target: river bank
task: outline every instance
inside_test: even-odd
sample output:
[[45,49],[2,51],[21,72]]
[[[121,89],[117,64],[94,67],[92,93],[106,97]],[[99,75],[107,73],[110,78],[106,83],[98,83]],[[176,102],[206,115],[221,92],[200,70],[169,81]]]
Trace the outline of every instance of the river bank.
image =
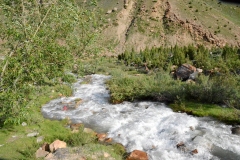
[[[231,134],[231,126],[220,123],[210,118],[198,118],[182,113],[175,113],[163,104],[156,102],[133,102],[135,103],[125,102],[120,104],[112,105],[108,103],[110,96],[104,85],[106,79],[109,79],[109,76],[95,75],[91,75],[87,78],[91,79],[88,84],[84,84],[81,80],[74,84],[74,92],[73,96],[54,100],[42,107],[42,112],[45,118],[54,119],[65,119],[67,116],[73,123],[82,123],[98,132],[104,132],[115,141],[121,143],[126,147],[128,152],[130,152],[136,149],[146,151],[152,160],[163,159],[209,159],[213,158],[218,159],[229,157],[235,159],[240,157],[238,140],[239,136]],[[70,108],[66,111],[62,111],[63,104],[69,103],[78,98],[81,98],[84,102],[76,108]],[[194,155],[190,154],[193,149],[198,149],[198,154]],[[177,144],[184,143],[183,150],[177,148]]]

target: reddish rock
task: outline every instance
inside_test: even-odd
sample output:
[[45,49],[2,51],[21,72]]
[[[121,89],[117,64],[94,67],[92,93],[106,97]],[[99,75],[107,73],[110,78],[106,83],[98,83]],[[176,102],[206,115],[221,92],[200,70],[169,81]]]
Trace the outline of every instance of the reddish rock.
[[186,151],[186,147],[184,143],[182,142],[181,142],[176,145],[178,149],[180,149],[182,151]]
[[191,151],[191,154],[197,154],[199,152],[197,151],[199,150],[195,149]]
[[127,158],[126,160],[148,160],[148,158],[147,153],[139,150],[135,150],[132,152],[131,153]]
[[62,110],[65,111],[69,110],[68,109],[67,105],[66,107],[65,105]]
[[59,148],[66,148],[67,145],[66,142],[58,140],[56,140],[52,143],[51,143],[49,147],[51,152],[53,152],[57,150]]
[[103,133],[98,133],[98,135],[97,133],[98,141],[103,142],[104,142],[107,137],[107,134]]
[[182,146],[184,146],[186,145],[182,142],[181,142],[176,145],[177,147],[178,148]]

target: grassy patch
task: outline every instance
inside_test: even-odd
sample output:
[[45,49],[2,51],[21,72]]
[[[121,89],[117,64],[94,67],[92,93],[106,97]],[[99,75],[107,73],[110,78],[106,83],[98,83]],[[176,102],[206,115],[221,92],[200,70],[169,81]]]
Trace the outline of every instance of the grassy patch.
[[[0,129],[0,157],[3,159],[22,159],[31,160],[35,159],[35,153],[38,148],[45,142],[50,143],[57,139],[65,141],[69,147],[79,147],[84,155],[89,159],[91,159],[92,155],[99,153],[97,156],[98,159],[103,159],[103,153],[106,152],[117,160],[123,159],[124,152],[117,144],[113,145],[106,146],[97,142],[96,137],[90,134],[84,132],[82,127],[78,133],[71,133],[70,129],[66,127],[67,125],[67,120],[59,121],[51,121],[43,118],[41,114],[41,106],[46,103],[50,100],[64,95],[66,96],[71,95],[72,91],[70,87],[65,85],[57,85],[51,87],[47,86],[43,86],[36,89],[31,93],[30,97],[33,96],[33,97],[29,103],[29,107],[30,107],[27,121],[27,126],[23,126],[19,125],[15,126],[9,126],[7,125]],[[27,137],[27,133],[38,132],[39,134],[37,137],[31,137]],[[44,138],[43,142],[37,143],[37,138],[39,136],[43,136]]]
[[186,101],[187,102],[179,103],[173,103],[169,105],[173,110],[177,112],[179,111],[186,112],[186,113],[201,117],[209,116],[226,123],[233,124],[240,124],[240,111],[235,109],[229,108],[225,108],[218,105],[212,104],[208,104]]

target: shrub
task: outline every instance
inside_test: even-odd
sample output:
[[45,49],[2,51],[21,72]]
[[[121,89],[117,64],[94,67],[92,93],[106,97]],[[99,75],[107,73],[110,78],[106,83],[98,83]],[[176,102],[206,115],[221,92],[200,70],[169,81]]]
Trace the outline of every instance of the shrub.
[[5,1],[0,4],[0,12],[3,22],[0,27],[0,36],[4,38],[5,43],[2,49],[7,52],[9,52],[4,61],[0,65],[0,84],[1,106],[4,110],[0,114],[1,122],[6,121],[15,123],[19,123],[27,115],[26,103],[28,92],[31,92],[32,86],[54,85],[60,83],[59,79],[66,81],[72,82],[73,78],[65,74],[65,70],[68,68],[72,68],[75,58],[81,57],[83,52],[90,51],[97,35],[93,31],[98,24],[94,15],[90,10],[86,10],[77,6],[74,1],[56,0],[58,1],[48,1],[48,3],[42,5],[38,3],[27,0],[22,1],[13,1],[15,2]]

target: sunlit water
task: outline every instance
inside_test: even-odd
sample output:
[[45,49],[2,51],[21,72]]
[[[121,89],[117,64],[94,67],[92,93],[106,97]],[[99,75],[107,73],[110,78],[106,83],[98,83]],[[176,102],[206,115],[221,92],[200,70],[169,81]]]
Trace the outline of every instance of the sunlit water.
[[[108,136],[125,146],[129,152],[136,149],[146,151],[151,160],[183,160],[196,159],[207,160],[211,159],[214,160],[220,159],[225,160],[240,160],[240,136],[231,134],[230,126],[218,122],[207,118],[198,118],[182,113],[178,113],[174,112],[164,104],[153,102],[137,102],[133,103],[127,102],[115,105],[109,104],[109,92],[104,84],[106,80],[110,78],[109,76],[99,75],[91,75],[91,82],[88,84],[81,84],[82,80],[80,80],[73,85],[74,93],[72,97],[57,99],[53,100],[42,108],[42,112],[45,118],[54,119],[59,119],[70,118],[72,122],[82,123],[98,132],[108,133]],[[71,102],[80,97],[84,101],[78,106],[71,106]],[[185,147],[177,148],[177,144],[182,142],[185,144]],[[190,154],[193,149],[197,149],[198,153],[196,154]],[[69,108],[66,110],[62,109],[65,105]]]

